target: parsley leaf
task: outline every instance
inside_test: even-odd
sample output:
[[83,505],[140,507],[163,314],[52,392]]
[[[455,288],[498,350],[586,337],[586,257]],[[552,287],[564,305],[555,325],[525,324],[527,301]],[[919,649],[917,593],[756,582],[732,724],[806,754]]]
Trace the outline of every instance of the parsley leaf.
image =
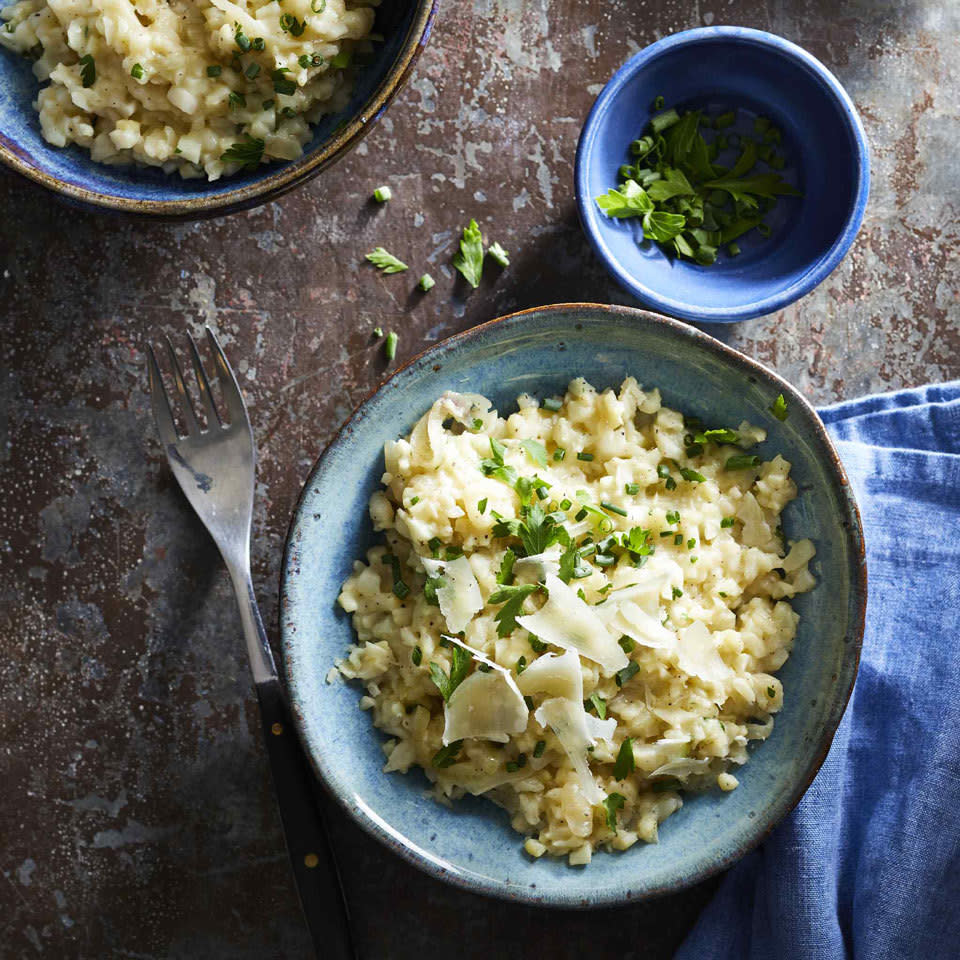
[[459,251],[452,259],[452,264],[464,277],[475,290],[479,285],[482,275],[484,255],[482,234],[475,219],[471,219],[469,224],[464,228]]
[[610,830],[615,832],[617,828],[616,823],[616,813],[625,805],[625,798],[621,793],[613,792],[608,795],[603,801],[603,805],[606,810],[606,822]]
[[406,271],[409,267],[382,247],[376,247],[371,253],[366,254],[365,258],[386,274],[393,274]]
[[606,703],[605,699],[595,692],[588,699],[587,704],[592,705],[599,719],[604,720],[606,717]]
[[431,761],[431,765],[436,768],[446,768],[452,765],[456,760],[459,754],[463,744],[463,740],[457,740],[441,748],[433,757]]
[[491,257],[496,263],[505,268],[509,265],[509,256],[507,252],[499,243],[495,241],[489,247],[486,254]]
[[473,659],[470,653],[458,645],[453,645],[451,651],[451,666],[449,675],[437,664],[431,660],[429,664],[430,676],[444,700],[448,703],[455,690],[466,677]]
[[649,198],[656,203],[664,201],[676,196],[685,196],[696,195],[696,191],[680,169],[669,167],[663,171],[662,178],[649,183],[646,188]]
[[626,738],[623,742],[620,748],[615,762],[613,774],[616,780],[622,780],[635,770],[635,759],[632,744],[632,738]]
[[503,556],[500,568],[496,578],[497,583],[503,585],[510,585],[513,581],[513,569],[516,559],[516,555],[512,548],[508,547]]
[[92,55],[88,54],[79,59],[81,83],[84,88],[92,87],[96,81],[96,66]]
[[684,228],[686,224],[686,218],[679,214],[657,211],[652,211],[643,216],[643,229],[644,237],[662,243],[668,242],[675,238]]
[[244,140],[234,143],[219,157],[223,162],[240,164],[244,170],[254,170],[262,159],[265,143],[262,139],[252,137],[248,134],[244,134]]
[[622,190],[610,189],[606,195],[597,197],[596,202],[598,206],[607,216],[615,218],[623,218],[652,213],[654,209],[654,203],[642,187],[633,180],[628,179],[622,186]]
[[522,584],[518,585],[503,585],[487,599],[489,604],[504,604],[494,618],[498,625],[497,632],[499,637],[507,637],[517,626],[516,617],[521,614],[523,602],[527,596],[541,589],[541,584]]
[[521,441],[521,445],[525,450],[531,459],[541,467],[546,468],[548,464],[548,457],[546,449],[543,444],[536,440],[532,439],[525,439]]
[[787,401],[782,393],[777,396],[770,408],[771,414],[777,419],[782,422],[787,419],[788,414]]
[[510,486],[514,486],[517,482],[518,476],[516,469],[504,463],[505,446],[499,441],[491,437],[490,441],[491,451],[491,458],[483,459],[480,464],[480,468],[485,476],[498,479]]
[[758,205],[756,198],[772,199],[780,195],[801,195],[799,191],[785,182],[780,175],[772,172],[741,178],[727,177],[706,182],[703,187],[715,190],[723,190],[749,209],[756,209]]

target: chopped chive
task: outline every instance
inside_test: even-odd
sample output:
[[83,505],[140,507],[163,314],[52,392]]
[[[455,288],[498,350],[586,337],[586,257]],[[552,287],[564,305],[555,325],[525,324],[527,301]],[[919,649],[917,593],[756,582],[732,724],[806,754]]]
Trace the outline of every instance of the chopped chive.
[[555,398],[546,398],[541,402],[541,407],[552,412],[558,412],[562,406],[562,401]]
[[245,76],[249,79],[254,79],[259,74],[261,69],[260,65],[254,62],[248,65],[245,71]]
[[263,37],[253,38],[252,44],[252,48],[256,51],[261,51],[265,50],[265,41]]
[[534,710],[534,702],[532,696],[526,695],[525,694],[524,699],[525,704],[529,710]]
[[687,546],[688,550],[693,549],[696,545],[696,540],[692,538],[687,540]]
[[577,453],[577,459],[581,461],[589,462],[594,460],[594,454],[581,451]]
[[559,447],[554,451],[553,457],[554,461],[558,462],[563,460],[566,456],[566,452],[565,448]]
[[625,493],[629,495],[635,495],[639,493],[640,489],[640,483],[626,483],[625,486]]
[[251,42],[243,32],[241,27],[237,26],[235,34],[235,43],[240,50],[247,53],[251,48]]
[[733,517],[724,517],[721,521],[720,528],[729,528],[734,526],[735,520]]
[[519,764],[514,761],[508,761],[506,764],[506,771],[509,773],[513,773],[519,771]]
[[602,567],[608,567],[613,566],[616,562],[616,558],[612,556],[598,553],[595,557],[595,562]]
[[720,115],[715,118],[714,124],[717,129],[724,129],[731,126],[735,123],[736,117],[734,111],[729,111]]
[[137,80],[141,80],[144,75],[144,70],[141,64],[135,63],[131,69],[130,74],[133,79]]
[[568,498],[564,498],[559,505],[559,509],[565,511],[569,510],[572,506],[572,502]]
[[415,496],[411,499],[410,504],[411,506],[415,506],[418,502],[419,503],[421,498],[419,496]]
[[538,499],[543,500],[549,496],[547,487],[537,487],[536,492]]
[[221,75],[222,71],[222,66],[218,64],[214,64],[206,66],[206,73],[208,77],[217,77]]
[[618,687],[622,687],[627,682],[638,672],[640,668],[638,663],[631,661],[627,666],[618,671],[615,675],[615,679]]
[[683,541],[683,536],[680,532],[674,535],[674,545],[682,545]]
[[727,459],[725,465],[725,469],[731,471],[745,469],[752,469],[758,467],[762,462],[760,457],[756,455],[736,455]]
[[421,665],[422,661],[422,651],[420,646],[415,646],[412,652],[411,657],[412,663],[416,666]]
[[678,511],[670,511],[666,513],[666,520],[669,524],[674,525],[678,524],[680,520],[680,515]]
[[545,751],[546,747],[546,740],[538,740],[534,747],[533,754],[534,757],[537,758],[541,757]]
[[392,199],[392,191],[390,187],[386,185],[384,185],[375,189],[373,193],[374,200],[379,203],[385,203]]
[[600,505],[603,509],[623,517],[629,516],[627,511],[606,501],[601,501]]
[[435,286],[435,281],[429,273],[425,273],[420,279],[418,283],[419,289],[423,292],[427,292]]
[[632,653],[636,646],[636,642],[630,637],[626,635],[622,635],[618,640],[618,643],[626,654]]
[[661,94],[655,97],[653,104],[653,111],[660,111],[664,109],[665,103],[665,99]]
[[397,333],[391,330],[387,335],[384,346],[384,350],[385,356],[388,362],[393,360],[396,355],[397,344],[399,338]]
[[683,480],[690,482],[703,482],[707,479],[699,472],[689,468],[680,468],[680,473]]
[[655,134],[661,133],[678,122],[681,118],[674,107],[652,117],[650,121],[650,126]]

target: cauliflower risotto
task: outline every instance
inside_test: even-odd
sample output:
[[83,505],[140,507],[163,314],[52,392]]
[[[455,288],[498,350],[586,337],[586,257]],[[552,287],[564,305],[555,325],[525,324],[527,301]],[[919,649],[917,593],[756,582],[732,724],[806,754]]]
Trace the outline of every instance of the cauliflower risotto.
[[211,181],[271,159],[296,160],[311,137],[310,124],[346,106],[352,83],[352,59],[369,51],[375,0],[85,0],[21,0],[1,10],[0,44],[35,57],[34,74],[43,83],[35,104],[45,139],[56,147],[74,143],[89,149],[93,159],[107,164],[148,164],[187,177],[207,176]]
[[734,771],[748,760],[748,743],[769,737],[784,694],[776,673],[789,655],[799,619],[788,599],[815,586],[807,565],[815,551],[809,539],[786,544],[778,517],[796,493],[788,461],[743,452],[767,436],[758,427],[706,425],[661,405],[660,394],[628,378],[618,391],[599,392],[581,378],[572,381],[564,398],[518,397],[518,412],[502,419],[483,396],[445,393],[405,438],[386,444],[384,486],[370,498],[370,516],[387,543],[369,550],[342,587],[338,602],[351,616],[358,639],[336,669],[365,686],[360,705],[385,734],[386,773],[422,767],[436,799],[446,803],[468,794],[487,796],[507,810],[530,855],[568,855],[570,864],[586,864],[596,849],[623,850],[640,840],[656,843],[659,823],[682,805],[682,791],[737,787]]

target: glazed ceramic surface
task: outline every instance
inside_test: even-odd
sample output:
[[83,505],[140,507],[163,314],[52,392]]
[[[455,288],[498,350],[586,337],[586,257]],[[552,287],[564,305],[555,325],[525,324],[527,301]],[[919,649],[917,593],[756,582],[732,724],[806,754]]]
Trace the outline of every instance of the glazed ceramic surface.
[[392,0],[378,7],[374,29],[385,37],[384,43],[376,43],[372,61],[358,70],[352,97],[345,111],[325,117],[313,127],[313,138],[297,161],[270,164],[209,183],[205,178],[185,180],[177,174],[168,175],[156,168],[107,166],[93,161],[86,150],[74,145],[62,149],[48,144],[43,138],[34,104],[39,86],[27,58],[0,47],[0,162],[81,206],[170,219],[189,219],[220,215],[255,206],[279,196],[316,175],[354,147],[378,119],[405,82],[430,33],[437,0]]
[[[761,366],[686,325],[631,308],[572,304],[534,309],[484,325],[436,345],[401,369],[359,408],[323,454],[307,482],[290,529],[282,575],[281,630],[286,675],[301,734],[319,774],[343,806],[364,828],[403,856],[433,874],[482,893],[557,906],[600,906],[677,890],[727,866],[754,846],[797,802],[824,758],[854,682],[861,640],[865,599],[862,535],[857,510],[836,454],[813,410],[790,386]],[[341,584],[367,548],[377,542],[366,506],[384,471],[383,445],[408,431],[444,390],[476,392],[491,397],[502,416],[515,411],[515,397],[524,391],[540,397],[560,392],[579,374],[598,388],[617,387],[628,374],[662,391],[664,404],[716,424],[737,424],[745,418],[770,432],[762,454],[784,453],[801,494],[784,512],[787,537],[811,536],[818,550],[812,566],[819,587],[795,601],[802,618],[793,654],[781,672],[785,704],[771,737],[738,773],[742,785],[730,794],[715,791],[686,798],[683,808],[662,824],[658,845],[637,844],[623,854],[596,853],[590,866],[572,869],[564,860],[528,858],[504,811],[482,798],[467,798],[448,809],[422,796],[428,781],[418,769],[406,775],[382,773],[384,737],[358,707],[361,686],[325,679],[335,659],[343,656],[353,637],[349,619],[335,603]],[[767,410],[780,391],[788,398],[789,418],[781,425]]]
[[[597,255],[622,286],[654,309],[690,320],[729,322],[773,313],[812,290],[837,266],[850,247],[861,224],[869,190],[869,155],[865,135],[854,105],[835,77],[817,60],[801,48],[770,33],[739,27],[708,27],[672,35],[640,51],[615,73],[598,97],[582,131],[576,159],[575,180],[580,220]],[[609,219],[596,207],[595,198],[618,184],[618,167],[632,161],[628,145],[642,134],[656,96],[664,96],[667,106],[704,110],[713,115],[738,108],[738,124],[723,132],[753,134],[753,120],[761,114],[782,131],[783,178],[802,192],[802,197],[781,196],[766,220],[772,234],[766,239],[753,230],[737,240],[742,254],[731,258],[723,247],[714,265],[706,266],[667,256],[655,244],[644,242],[639,219]],[[731,166],[739,151],[731,148],[718,159]]]

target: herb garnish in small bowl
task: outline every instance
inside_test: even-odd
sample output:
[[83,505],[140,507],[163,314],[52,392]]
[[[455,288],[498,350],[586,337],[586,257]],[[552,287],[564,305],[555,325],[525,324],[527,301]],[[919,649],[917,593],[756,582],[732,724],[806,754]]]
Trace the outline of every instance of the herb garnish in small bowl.
[[629,145],[633,162],[619,166],[620,187],[595,198],[597,205],[609,218],[642,218],[643,239],[655,241],[666,251],[708,267],[716,261],[718,248],[725,245],[731,257],[741,252],[736,240],[751,231],[770,235],[764,217],[782,195],[801,195],[776,170],[784,168],[780,129],[761,115],[754,119],[751,134],[733,131],[739,114],[732,110],[712,115],[702,110],[688,110],[681,114],[674,107],[653,114],[642,136]]

